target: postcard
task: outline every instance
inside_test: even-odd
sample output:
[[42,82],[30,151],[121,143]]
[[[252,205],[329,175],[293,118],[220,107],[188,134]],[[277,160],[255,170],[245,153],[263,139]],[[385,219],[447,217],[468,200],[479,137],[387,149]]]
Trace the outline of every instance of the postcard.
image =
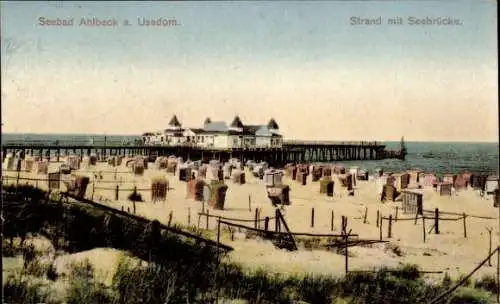
[[2,275],[2,300],[6,303],[444,303],[497,303],[500,296],[500,239],[497,2],[493,1],[372,1],[3,1],[1,5],[1,35]]

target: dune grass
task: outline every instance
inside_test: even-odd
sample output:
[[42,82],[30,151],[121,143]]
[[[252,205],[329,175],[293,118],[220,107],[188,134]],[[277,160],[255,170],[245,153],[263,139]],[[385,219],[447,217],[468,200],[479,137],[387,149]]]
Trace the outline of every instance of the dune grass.
[[[22,272],[11,275],[4,282],[6,303],[60,303],[100,303],[104,304],[147,303],[210,303],[217,299],[241,299],[251,303],[291,303],[298,300],[311,303],[426,303],[455,283],[446,275],[441,284],[431,285],[421,276],[416,265],[406,265],[394,270],[383,268],[368,273],[351,273],[343,277],[308,275],[286,276],[268,273],[264,270],[249,271],[236,264],[228,262],[223,258],[219,265],[216,259],[213,248],[200,245],[161,230],[158,222],[154,221],[148,224],[137,223],[129,218],[110,213],[77,203],[66,204],[51,200],[40,190],[19,187],[15,189],[6,189],[11,197],[26,204],[7,204],[4,210],[10,226],[5,232],[5,237],[11,240],[18,237],[23,240],[20,244],[22,251],[12,248],[10,252],[22,252],[25,264]],[[72,265],[68,279],[69,284],[64,299],[57,299],[49,294],[50,290],[30,279],[34,277],[42,277],[51,282],[59,279],[52,265],[43,265],[38,262],[38,255],[32,247],[23,243],[28,236],[37,234],[47,237],[57,249],[72,253],[102,247],[110,247],[122,250],[144,261],[140,264],[124,258],[119,261],[110,287],[96,281],[93,266],[87,262]],[[495,278],[487,277],[470,283],[468,287],[459,289],[449,297],[448,303],[488,303],[496,289]]]

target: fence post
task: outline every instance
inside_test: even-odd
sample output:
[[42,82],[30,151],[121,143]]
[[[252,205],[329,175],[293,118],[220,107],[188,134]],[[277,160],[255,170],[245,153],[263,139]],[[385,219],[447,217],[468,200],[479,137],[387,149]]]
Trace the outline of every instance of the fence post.
[[191,212],[189,207],[188,209],[188,224],[190,227],[191,217]]
[[464,238],[467,238],[466,220],[467,215],[466,215],[464,211],[463,216],[463,226],[464,234]]
[[261,227],[260,219],[262,218],[260,218],[261,212],[261,208],[256,209],[258,210],[257,217],[257,228],[260,229]]
[[348,273],[348,236],[349,235],[345,234],[345,272],[347,276]]
[[93,180],[92,185],[92,190],[91,199],[93,202],[95,190],[95,180]]
[[265,221],[264,226],[265,231],[268,231],[269,227],[269,217],[265,217]]
[[389,215],[388,228],[388,238],[391,238],[392,236],[392,215],[393,214]]
[[169,228],[171,225],[171,224],[173,216],[173,211],[170,211],[169,215],[168,226]]
[[119,199],[119,185],[116,185],[115,194],[115,200],[118,201]]
[[207,208],[206,217],[206,230],[210,229],[209,228],[209,211]]
[[334,231],[334,210],[331,210],[331,231]]
[[314,208],[312,208],[311,211],[311,228],[315,227],[314,226],[314,216],[315,216],[314,212]]
[[257,223],[259,215],[259,208],[255,208],[255,212],[254,221],[253,225],[256,230],[257,228]]
[[248,204],[249,212],[253,211],[252,210],[251,205],[251,196],[249,193],[248,200]]
[[376,223],[376,227],[379,227],[380,213],[379,209],[378,211],[377,209],[377,216]]
[[380,215],[379,231],[380,242],[381,241],[383,240],[383,217],[384,216]]
[[[219,261],[219,248],[220,240],[221,224],[220,222],[221,220],[219,215],[217,222],[217,253],[217,258],[216,260],[218,265]],[[217,275],[217,270],[216,273]]]
[[497,287],[497,303],[500,303],[500,247],[497,247],[496,252],[497,250],[497,281],[496,279]]
[[133,213],[135,216],[136,212],[136,201],[134,200],[132,201],[133,205]]
[[278,212],[279,213],[278,209],[276,209],[275,212],[275,232],[279,232],[279,216]]
[[488,256],[489,254],[488,262],[488,266],[492,267],[491,260],[492,244],[492,229],[490,228],[486,228],[489,234],[489,247]]
[[439,227],[439,209],[437,208],[435,208],[435,225],[434,223],[435,232],[436,234],[440,234]]
[[423,234],[423,241],[425,244],[426,240],[426,233],[425,220],[425,216],[422,216],[422,220]]
[[368,207],[365,207],[365,212],[363,222],[365,225],[367,221]]

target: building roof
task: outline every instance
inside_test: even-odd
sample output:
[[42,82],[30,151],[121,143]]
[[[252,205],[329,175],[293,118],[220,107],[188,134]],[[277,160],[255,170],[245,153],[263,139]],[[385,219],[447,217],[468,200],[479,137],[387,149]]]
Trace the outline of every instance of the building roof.
[[268,128],[270,129],[279,130],[279,127],[277,123],[274,119],[275,118],[271,118],[267,125]]
[[244,126],[241,120],[238,115],[236,116],[235,117],[230,125],[230,127],[235,128],[243,128]]
[[174,130],[170,129],[169,130],[168,128],[164,130],[164,133],[170,133],[177,132],[181,132],[185,130],[185,128],[178,128]]
[[181,124],[178,119],[176,115],[174,114],[170,121],[168,125],[171,127],[181,127]]
[[220,121],[214,121],[216,122],[211,122],[204,125],[203,130],[208,131],[220,131],[224,132],[229,130],[228,126],[227,126],[226,122]]
[[248,125],[241,127],[243,128],[243,132],[246,135],[255,135],[255,132],[261,128],[261,125]]

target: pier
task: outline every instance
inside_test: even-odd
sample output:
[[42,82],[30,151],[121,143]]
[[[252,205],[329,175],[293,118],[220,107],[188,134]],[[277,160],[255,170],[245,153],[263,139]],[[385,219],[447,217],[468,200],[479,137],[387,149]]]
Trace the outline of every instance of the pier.
[[153,159],[158,156],[166,156],[173,155],[182,157],[186,159],[207,161],[213,159],[225,161],[231,158],[237,158],[243,161],[251,160],[260,161],[266,161],[275,166],[281,166],[288,163],[319,162],[326,162],[356,160],[379,160],[387,158],[393,158],[404,159],[405,153],[397,153],[397,151],[387,151],[385,145],[375,142],[322,142],[300,141],[285,141],[281,148],[252,147],[223,149],[210,147],[202,148],[187,144],[172,146],[134,145],[114,144],[61,144],[57,143],[51,144],[44,143],[10,142],[2,145],[3,158],[9,153],[15,153],[20,152],[24,155],[47,157],[55,157],[58,162],[59,157],[70,154],[85,156],[96,155],[103,161],[109,156],[132,156],[137,155],[148,156]]

